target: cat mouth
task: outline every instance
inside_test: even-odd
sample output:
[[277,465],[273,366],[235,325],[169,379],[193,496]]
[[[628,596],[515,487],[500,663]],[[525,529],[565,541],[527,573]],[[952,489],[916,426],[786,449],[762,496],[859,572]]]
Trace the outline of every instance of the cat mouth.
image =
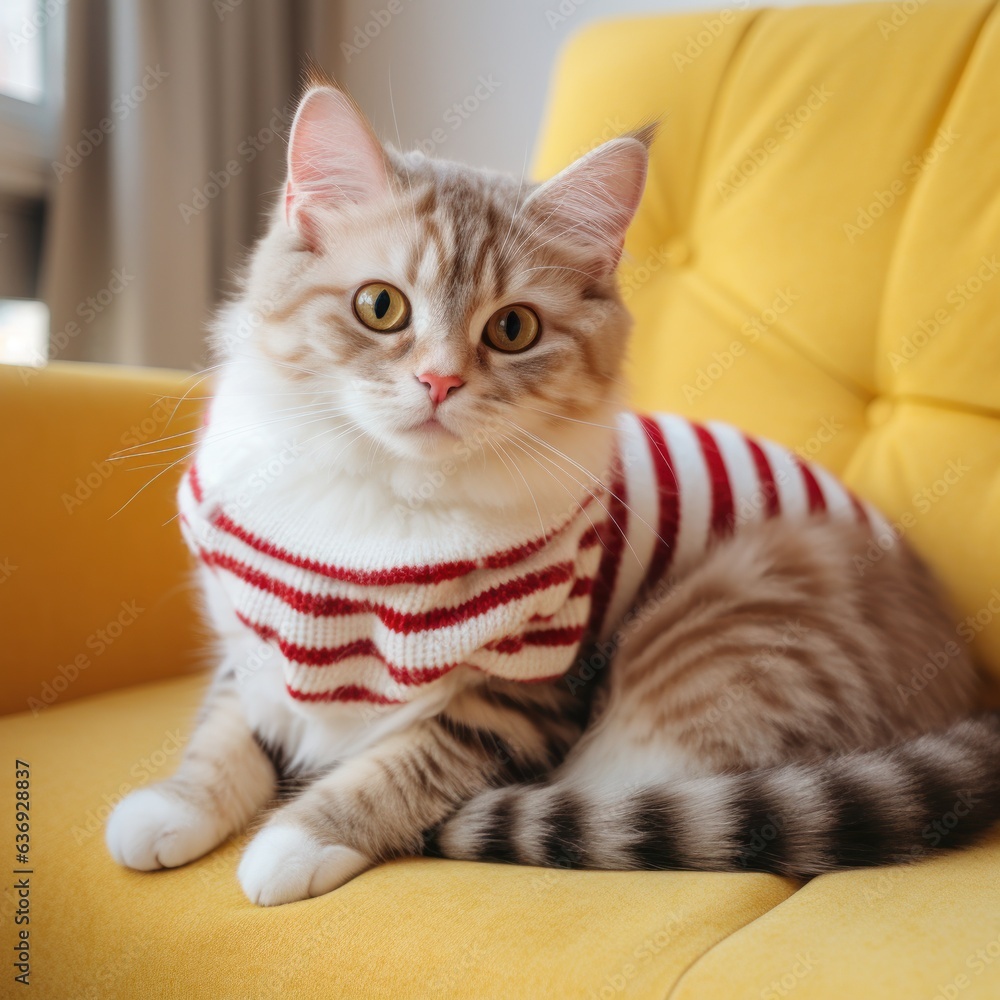
[[436,417],[432,416],[431,417],[417,424],[411,426],[409,430],[413,432],[418,432],[435,435],[446,435],[452,437],[456,437],[453,431],[444,426]]

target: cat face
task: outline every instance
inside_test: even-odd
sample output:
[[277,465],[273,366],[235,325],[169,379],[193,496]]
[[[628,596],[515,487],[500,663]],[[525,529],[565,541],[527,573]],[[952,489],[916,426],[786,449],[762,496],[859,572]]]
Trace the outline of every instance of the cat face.
[[641,195],[646,165],[645,140],[627,137],[605,144],[544,185],[537,186],[414,153],[402,155],[382,147],[357,108],[339,90],[318,86],[304,96],[292,128],[285,204],[254,258],[247,289],[269,305],[251,345],[286,384],[329,404],[331,420],[354,432],[355,443],[413,463],[439,462],[463,447],[500,457],[499,450],[559,435],[561,428],[616,408],[629,319],[617,294],[613,276],[626,230]]

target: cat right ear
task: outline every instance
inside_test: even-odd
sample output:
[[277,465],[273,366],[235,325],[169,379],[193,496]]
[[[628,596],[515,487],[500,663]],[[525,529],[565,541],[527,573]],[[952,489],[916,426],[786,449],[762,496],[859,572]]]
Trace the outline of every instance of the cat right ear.
[[291,129],[288,152],[288,176],[285,198],[286,222],[297,230],[311,249],[318,247],[319,233],[316,217],[319,211],[379,199],[389,192],[389,166],[382,146],[361,110],[345,93],[333,87],[317,86],[308,90],[299,104]]

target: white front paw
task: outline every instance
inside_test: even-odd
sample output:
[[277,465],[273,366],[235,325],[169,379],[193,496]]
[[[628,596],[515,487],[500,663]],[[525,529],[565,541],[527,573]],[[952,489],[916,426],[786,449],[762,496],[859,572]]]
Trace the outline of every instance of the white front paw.
[[124,866],[143,871],[180,866],[208,852],[221,841],[217,826],[212,817],[182,798],[155,786],[131,793],[117,805],[108,820],[105,836],[108,849],[115,861]]
[[238,879],[250,902],[266,906],[296,901],[324,894],[340,886],[371,866],[372,861],[346,845],[324,845],[302,827],[276,824],[264,828],[253,839],[244,852],[238,870]]

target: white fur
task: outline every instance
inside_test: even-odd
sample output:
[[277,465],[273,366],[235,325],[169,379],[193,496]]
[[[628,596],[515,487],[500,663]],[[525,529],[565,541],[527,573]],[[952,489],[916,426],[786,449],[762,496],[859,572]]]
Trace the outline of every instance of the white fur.
[[275,824],[264,828],[253,839],[243,854],[238,870],[238,879],[248,899],[257,905],[270,906],[306,899],[332,891],[370,867],[372,862],[356,851],[344,845],[323,845],[305,829],[297,826]]
[[106,844],[114,860],[124,866],[143,871],[180,866],[212,850],[220,841],[218,823],[212,815],[196,808],[191,803],[172,795],[162,785],[139,790],[129,795],[118,804],[109,818],[106,829]]

